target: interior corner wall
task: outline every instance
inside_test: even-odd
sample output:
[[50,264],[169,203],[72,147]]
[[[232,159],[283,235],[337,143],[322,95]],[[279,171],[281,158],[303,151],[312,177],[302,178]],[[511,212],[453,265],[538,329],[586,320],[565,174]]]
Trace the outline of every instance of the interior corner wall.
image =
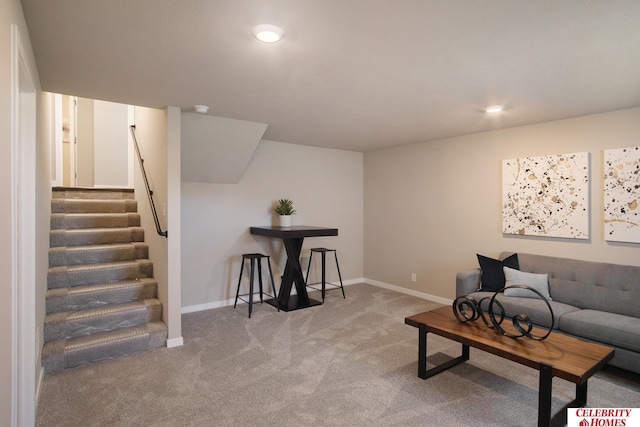
[[[458,271],[477,267],[476,253],[497,257],[501,251],[513,251],[640,266],[640,245],[606,242],[604,238],[603,215],[603,149],[637,146],[640,140],[640,107],[607,113],[471,135],[364,153],[364,194],[365,278],[448,299],[455,298],[455,276]],[[502,198],[501,168],[503,159],[568,153],[590,152],[590,240],[579,240],[503,235],[501,210]],[[416,282],[411,281],[411,273],[416,273]]]
[[168,305],[167,309],[168,329],[168,339],[167,346],[177,346],[182,344],[181,311],[181,249],[182,245],[181,224],[181,115],[179,107],[166,107],[167,129],[167,230],[172,230],[167,239],[168,250],[167,257],[167,284],[168,288],[167,293]]
[[182,310],[191,311],[222,305],[235,297],[242,253],[261,252],[272,256],[273,273],[277,289],[285,263],[285,252],[280,240],[250,235],[249,227],[259,225],[276,225],[277,218],[272,211],[274,203],[281,198],[291,198],[297,211],[293,218],[294,224],[335,227],[339,229],[338,237],[318,237],[305,239],[302,252],[303,269],[308,261],[309,248],[313,246],[325,246],[337,249],[343,281],[363,277],[363,155],[359,152],[320,148],[263,140],[258,146],[240,182],[236,184],[222,184],[182,182]]
[[44,344],[44,321],[46,314],[46,295],[48,288],[47,280],[49,265],[50,230],[51,212],[51,161],[50,157],[53,133],[50,128],[53,115],[53,94],[45,92],[38,92],[39,96],[36,150],[36,242],[35,246],[36,254],[35,264],[36,268],[35,316],[36,334],[36,374],[41,374],[42,367],[41,355]]
[[[158,214],[160,223],[163,230],[167,229],[167,152],[168,139],[167,122],[167,114],[164,110],[141,107],[135,107],[135,115],[136,135],[150,187],[153,192],[153,198]],[[168,311],[169,306],[168,295],[168,243],[166,238],[157,234],[155,224],[140,167],[139,163],[136,159],[135,166],[135,196],[139,213],[141,217],[141,225],[145,231],[145,241],[149,247],[149,258],[153,263],[153,269],[154,277],[158,283],[158,299],[163,303],[163,321],[168,324]]]
[[129,150],[129,133],[128,120],[129,106],[125,104],[94,100],[93,105],[93,165],[94,187],[128,187]]
[[94,187],[94,99],[77,98],[77,115],[76,130],[77,134],[76,155],[76,178],[78,187]]
[[[14,328],[13,286],[14,278],[13,273],[12,214],[14,206],[12,202],[12,93],[13,89],[12,76],[12,44],[11,40],[12,24],[17,27],[36,92],[35,96],[36,108],[36,131],[35,163],[36,167],[35,188],[36,206],[35,221],[36,257],[35,261],[36,298],[41,296],[39,288],[42,281],[46,282],[46,267],[48,267],[48,225],[50,208],[46,206],[50,199],[50,170],[48,166],[48,146],[44,131],[48,117],[42,117],[46,107],[42,105],[43,99],[37,69],[20,0],[7,0],[0,2],[0,68],[0,154],[0,180],[5,184],[0,187],[0,196],[4,202],[0,205],[0,269],[3,273],[3,286],[0,286],[0,426],[10,426],[15,419],[19,421],[19,415],[13,411],[13,378],[12,355],[14,349],[12,336]],[[44,315],[41,311],[43,303],[36,302],[35,306],[37,313],[33,313],[36,327],[41,326]],[[20,402],[27,407],[34,404],[36,396],[33,397],[34,402]],[[45,241],[45,247],[39,246]],[[34,362],[39,365],[39,359]],[[35,376],[38,381],[37,371]]]

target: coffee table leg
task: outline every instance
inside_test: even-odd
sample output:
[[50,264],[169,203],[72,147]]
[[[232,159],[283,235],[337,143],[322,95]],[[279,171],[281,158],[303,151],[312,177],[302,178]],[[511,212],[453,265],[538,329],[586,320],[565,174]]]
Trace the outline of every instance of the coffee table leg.
[[540,368],[539,381],[539,397],[538,420],[538,427],[549,427],[551,420],[551,409],[552,387],[552,367],[548,365],[542,364]]
[[576,406],[573,407],[582,407],[586,406],[587,398],[587,382],[586,380],[584,384],[576,384],[576,398],[574,402],[572,403]]
[[418,345],[419,349],[418,360],[418,376],[422,379],[427,379],[454,366],[469,360],[469,346],[465,344],[462,344],[462,354],[458,357],[441,364],[430,369],[427,369],[427,333],[425,324],[419,324],[418,331],[419,329],[419,341]]
[[419,378],[424,379],[428,378],[426,366],[427,366],[427,335],[426,328],[424,324],[420,324],[418,330],[419,328],[419,340],[418,347],[419,345],[418,364],[418,374]]
[[540,370],[539,396],[538,427],[558,426],[562,426],[566,425],[567,419],[566,410],[570,408],[585,407],[587,400],[587,381],[583,384],[576,384],[576,399],[566,405],[552,417],[551,414],[552,388],[552,366],[542,364]]

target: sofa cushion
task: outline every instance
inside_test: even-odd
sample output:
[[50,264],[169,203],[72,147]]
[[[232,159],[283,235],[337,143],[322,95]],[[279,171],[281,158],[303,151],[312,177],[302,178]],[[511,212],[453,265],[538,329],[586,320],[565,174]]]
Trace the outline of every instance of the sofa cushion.
[[[542,294],[542,296],[548,300],[552,299],[549,292],[548,274],[540,274],[523,272],[506,267],[502,267],[505,275],[505,286],[523,285],[534,289]],[[538,294],[529,290],[520,288],[511,288],[509,289],[505,289],[504,294],[506,296],[532,298],[541,298]]]
[[497,291],[501,289],[505,286],[505,278],[503,268],[505,266],[515,269],[519,269],[518,258],[517,254],[514,254],[501,261],[477,254],[478,261],[482,272],[481,277],[481,290],[486,291]]
[[[503,306],[508,317],[512,317],[518,314],[525,314],[532,320],[534,324],[547,328],[549,327],[551,318],[547,305],[543,300],[536,298],[509,297],[499,293],[496,298]],[[560,316],[579,310],[579,308],[558,302],[554,301],[548,301],[552,308],[554,316],[554,323],[553,328],[558,328]],[[478,302],[485,297],[491,298],[495,292],[476,292],[469,295]],[[488,301],[481,304],[484,311],[488,311]]]
[[[534,273],[549,273],[550,293],[553,300],[581,308],[608,312],[640,318],[640,266],[632,266],[586,261],[541,255],[518,253],[519,270]],[[501,259],[513,254],[511,251],[500,254]]]
[[606,344],[633,351],[640,352],[640,319],[632,317],[606,312],[586,309],[565,314],[560,318],[559,329],[564,332],[580,337]]

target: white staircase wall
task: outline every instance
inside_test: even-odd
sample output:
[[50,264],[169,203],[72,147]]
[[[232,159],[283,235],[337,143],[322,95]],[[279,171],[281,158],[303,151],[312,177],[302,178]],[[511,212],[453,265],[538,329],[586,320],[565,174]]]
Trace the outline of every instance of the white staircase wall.
[[83,98],[77,98],[77,142],[76,146],[77,166],[77,186],[82,187],[130,187],[134,183],[130,181],[130,165],[132,153],[129,140],[130,105]]
[[125,187],[129,185],[128,179],[129,153],[129,105],[95,100],[94,105],[94,187]]
[[267,124],[209,116],[186,112],[181,114],[181,137],[182,181],[191,182],[229,184],[239,182],[245,171],[267,127]]
[[174,178],[176,166],[175,162],[179,160],[179,142],[174,135],[181,124],[175,118],[177,108],[171,106],[164,110],[141,107],[135,107],[136,134],[152,191],[162,230],[168,230],[168,239],[157,234],[140,169],[137,160],[135,166],[135,197],[138,202],[138,211],[141,216],[141,223],[145,231],[145,240],[149,246],[149,257],[154,263],[154,277],[158,283],[158,299],[163,303],[163,312],[162,319],[168,328],[168,344],[182,342],[181,329],[181,317],[180,282],[174,271],[180,267],[180,236],[179,215],[175,214],[171,217],[167,213],[179,211],[180,201],[179,189],[176,193],[175,184],[168,181]]
[[76,124],[77,128],[76,163],[77,186],[82,187],[94,187],[94,104],[93,100],[84,98],[77,98],[77,120]]

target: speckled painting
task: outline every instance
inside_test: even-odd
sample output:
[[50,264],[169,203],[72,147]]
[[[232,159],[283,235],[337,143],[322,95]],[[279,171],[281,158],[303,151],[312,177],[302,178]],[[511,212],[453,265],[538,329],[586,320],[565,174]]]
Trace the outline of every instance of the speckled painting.
[[503,233],[508,234],[583,239],[589,239],[589,153],[585,152],[503,160],[503,209]]
[[640,243],[640,209],[639,205],[640,195],[640,147],[632,147],[628,148],[604,150],[604,226],[605,240],[611,241]]

